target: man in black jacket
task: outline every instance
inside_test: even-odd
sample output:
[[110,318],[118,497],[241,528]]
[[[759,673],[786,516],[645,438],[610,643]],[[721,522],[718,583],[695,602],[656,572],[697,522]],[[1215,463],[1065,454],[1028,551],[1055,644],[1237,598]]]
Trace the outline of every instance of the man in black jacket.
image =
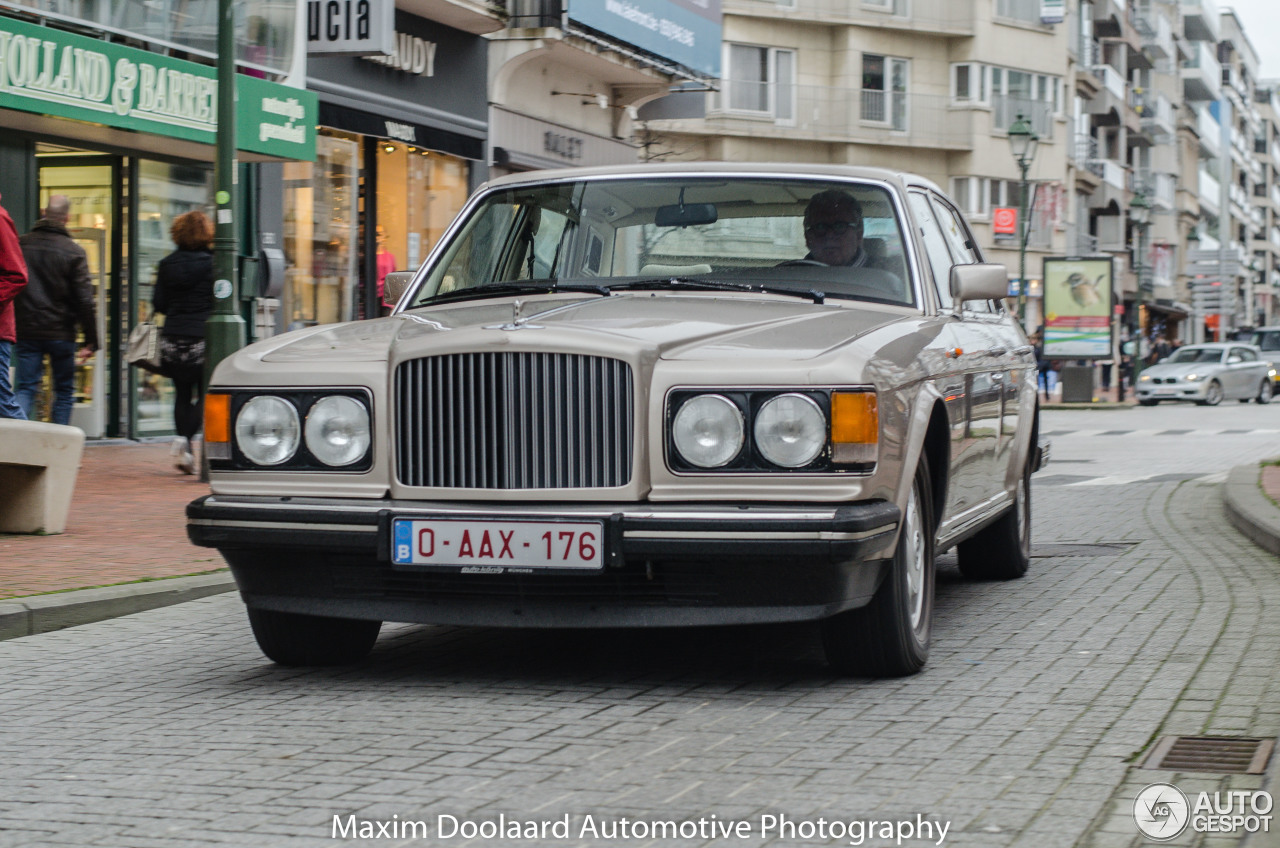
[[[55,396],[52,411],[53,423],[69,425],[73,402],[75,365],[88,359],[99,346],[93,288],[84,249],[73,241],[66,228],[70,207],[69,199],[64,195],[51,195],[44,214],[31,231],[19,239],[28,270],[28,283],[15,300],[17,368],[16,393],[19,404],[29,419],[33,419],[34,400],[43,379],[44,357],[49,357]],[[84,334],[84,346],[76,353],[77,324]]]

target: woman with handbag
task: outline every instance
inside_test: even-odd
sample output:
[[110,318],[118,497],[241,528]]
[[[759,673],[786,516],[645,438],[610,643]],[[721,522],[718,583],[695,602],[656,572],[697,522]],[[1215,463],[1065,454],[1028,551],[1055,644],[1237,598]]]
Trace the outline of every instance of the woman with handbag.
[[154,311],[165,315],[160,341],[161,374],[172,378],[175,395],[174,421],[177,434],[172,449],[175,466],[185,474],[194,474],[195,464],[192,442],[201,429],[203,412],[203,376],[205,357],[205,324],[211,311],[213,276],[213,248],[214,228],[209,218],[199,211],[192,211],[174,218],[170,232],[177,249],[160,261],[153,299]]

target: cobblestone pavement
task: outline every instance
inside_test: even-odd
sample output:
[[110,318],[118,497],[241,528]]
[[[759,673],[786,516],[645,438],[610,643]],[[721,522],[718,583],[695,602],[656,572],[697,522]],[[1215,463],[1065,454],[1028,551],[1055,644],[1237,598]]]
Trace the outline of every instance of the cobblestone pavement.
[[[1035,485],[1037,555],[1027,579],[1006,583],[969,583],[942,558],[934,654],[922,675],[894,681],[841,680],[826,671],[812,626],[661,631],[540,632],[388,626],[367,665],[339,670],[284,670],[258,654],[235,595],[224,595],[115,620],[1,643],[0,846],[332,845],[334,820],[379,822],[401,836],[407,820],[428,822],[428,839],[379,838],[376,845],[846,845],[853,839],[805,836],[804,823],[864,820],[930,823],[931,839],[904,839],[902,845],[940,844],[962,846],[1141,846],[1129,809],[1138,788],[1168,779],[1185,789],[1254,788],[1260,779],[1195,777],[1134,769],[1134,758],[1160,735],[1214,733],[1276,736],[1280,731],[1280,565],[1226,525],[1215,479],[1231,465],[1280,453],[1280,412],[1252,407],[1216,418],[1169,415],[1148,427],[1141,411],[1046,413],[1056,459]],[[436,829],[441,815],[468,821],[571,819],[571,839],[444,838]],[[629,821],[690,821],[751,822],[745,838],[607,839],[607,828]],[[794,835],[760,832],[767,815],[800,824]],[[1148,430],[1192,429],[1195,445],[1185,448],[1186,435],[1131,434]],[[590,815],[600,838],[577,836]],[[863,845],[896,845],[877,836]]]

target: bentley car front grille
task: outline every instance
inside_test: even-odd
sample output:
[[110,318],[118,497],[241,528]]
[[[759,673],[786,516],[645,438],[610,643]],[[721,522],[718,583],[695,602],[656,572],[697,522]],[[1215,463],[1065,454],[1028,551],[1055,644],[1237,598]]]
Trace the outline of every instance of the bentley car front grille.
[[633,455],[633,380],[630,365],[619,360],[585,355],[553,353],[498,352],[455,354],[406,361],[398,366],[395,377],[396,470],[401,484],[418,487],[513,489],[618,487],[629,482]]

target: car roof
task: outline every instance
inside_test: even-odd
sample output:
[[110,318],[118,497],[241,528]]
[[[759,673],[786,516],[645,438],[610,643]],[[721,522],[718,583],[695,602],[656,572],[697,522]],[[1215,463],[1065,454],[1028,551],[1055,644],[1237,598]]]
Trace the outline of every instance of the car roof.
[[934,182],[920,175],[885,168],[822,164],[701,162],[673,163],[637,163],[632,164],[537,170],[507,175],[490,180],[479,188],[484,189],[531,183],[594,179],[696,176],[786,177],[875,180],[900,186],[915,185],[926,187],[945,194]]
[[1178,350],[1193,349],[1223,349],[1231,347],[1241,347],[1256,348],[1256,346],[1246,342],[1205,342],[1203,343],[1188,344],[1183,346]]

